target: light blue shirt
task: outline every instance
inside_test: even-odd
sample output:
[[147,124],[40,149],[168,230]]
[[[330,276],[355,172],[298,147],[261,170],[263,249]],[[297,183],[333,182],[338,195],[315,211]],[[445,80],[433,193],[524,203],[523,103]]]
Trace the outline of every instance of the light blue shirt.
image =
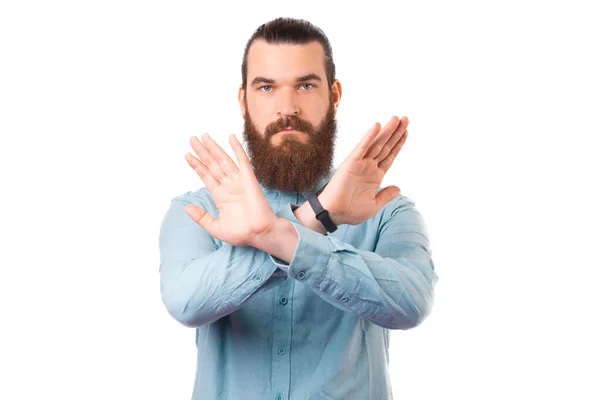
[[[399,195],[385,206],[377,215],[358,225],[341,225],[335,232],[324,235],[303,226],[295,217],[293,210],[307,200],[307,193],[283,192],[260,186],[277,216],[291,221],[298,234],[298,246],[289,264],[253,247],[236,247],[212,237],[182,210],[188,204],[196,204],[218,218],[219,213],[208,190],[204,188],[174,197],[160,227],[160,285],[162,298],[168,312],[180,323],[196,330],[197,366],[192,400],[370,400],[390,400],[392,395],[388,371],[389,329],[410,329],[419,325],[430,313],[437,279],[425,222],[408,196]],[[320,191],[334,174],[334,169],[314,188]]]

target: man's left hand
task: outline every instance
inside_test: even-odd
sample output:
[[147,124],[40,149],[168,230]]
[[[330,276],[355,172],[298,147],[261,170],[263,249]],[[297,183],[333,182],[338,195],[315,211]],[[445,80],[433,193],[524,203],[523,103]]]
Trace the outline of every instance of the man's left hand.
[[398,118],[394,116],[382,129],[378,122],[371,128],[355,148],[339,167],[323,191],[319,196],[319,200],[329,212],[333,220],[337,225],[346,224],[357,225],[374,216],[390,201],[396,196],[400,194],[400,189],[396,186],[388,186],[377,193],[383,178],[391,166],[406,140],[408,133],[407,128],[409,121],[407,117]]

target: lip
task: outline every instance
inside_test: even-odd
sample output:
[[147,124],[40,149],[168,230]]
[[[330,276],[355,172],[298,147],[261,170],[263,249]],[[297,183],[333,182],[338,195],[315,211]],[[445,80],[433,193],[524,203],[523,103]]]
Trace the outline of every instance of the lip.
[[294,129],[287,129],[287,128],[278,132],[278,133],[287,134],[296,133],[300,133],[302,132]]

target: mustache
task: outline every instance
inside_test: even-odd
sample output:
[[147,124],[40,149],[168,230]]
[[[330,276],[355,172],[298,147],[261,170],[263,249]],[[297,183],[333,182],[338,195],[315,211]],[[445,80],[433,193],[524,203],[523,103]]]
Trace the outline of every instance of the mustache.
[[313,129],[312,125],[308,122],[301,119],[297,117],[283,117],[278,120],[268,125],[265,129],[265,138],[269,138],[273,135],[282,130],[288,128],[286,127],[291,127],[292,129],[307,133],[311,137],[313,134]]

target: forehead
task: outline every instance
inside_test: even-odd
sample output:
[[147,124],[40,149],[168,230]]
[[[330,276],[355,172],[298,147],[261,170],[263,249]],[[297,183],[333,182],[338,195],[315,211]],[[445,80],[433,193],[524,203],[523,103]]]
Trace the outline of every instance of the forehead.
[[324,52],[323,48],[319,42],[315,41],[304,44],[269,44],[263,40],[256,40],[249,48],[247,59],[247,76],[249,83],[257,76],[278,80],[293,79],[309,73],[315,73],[325,80],[324,56]]

